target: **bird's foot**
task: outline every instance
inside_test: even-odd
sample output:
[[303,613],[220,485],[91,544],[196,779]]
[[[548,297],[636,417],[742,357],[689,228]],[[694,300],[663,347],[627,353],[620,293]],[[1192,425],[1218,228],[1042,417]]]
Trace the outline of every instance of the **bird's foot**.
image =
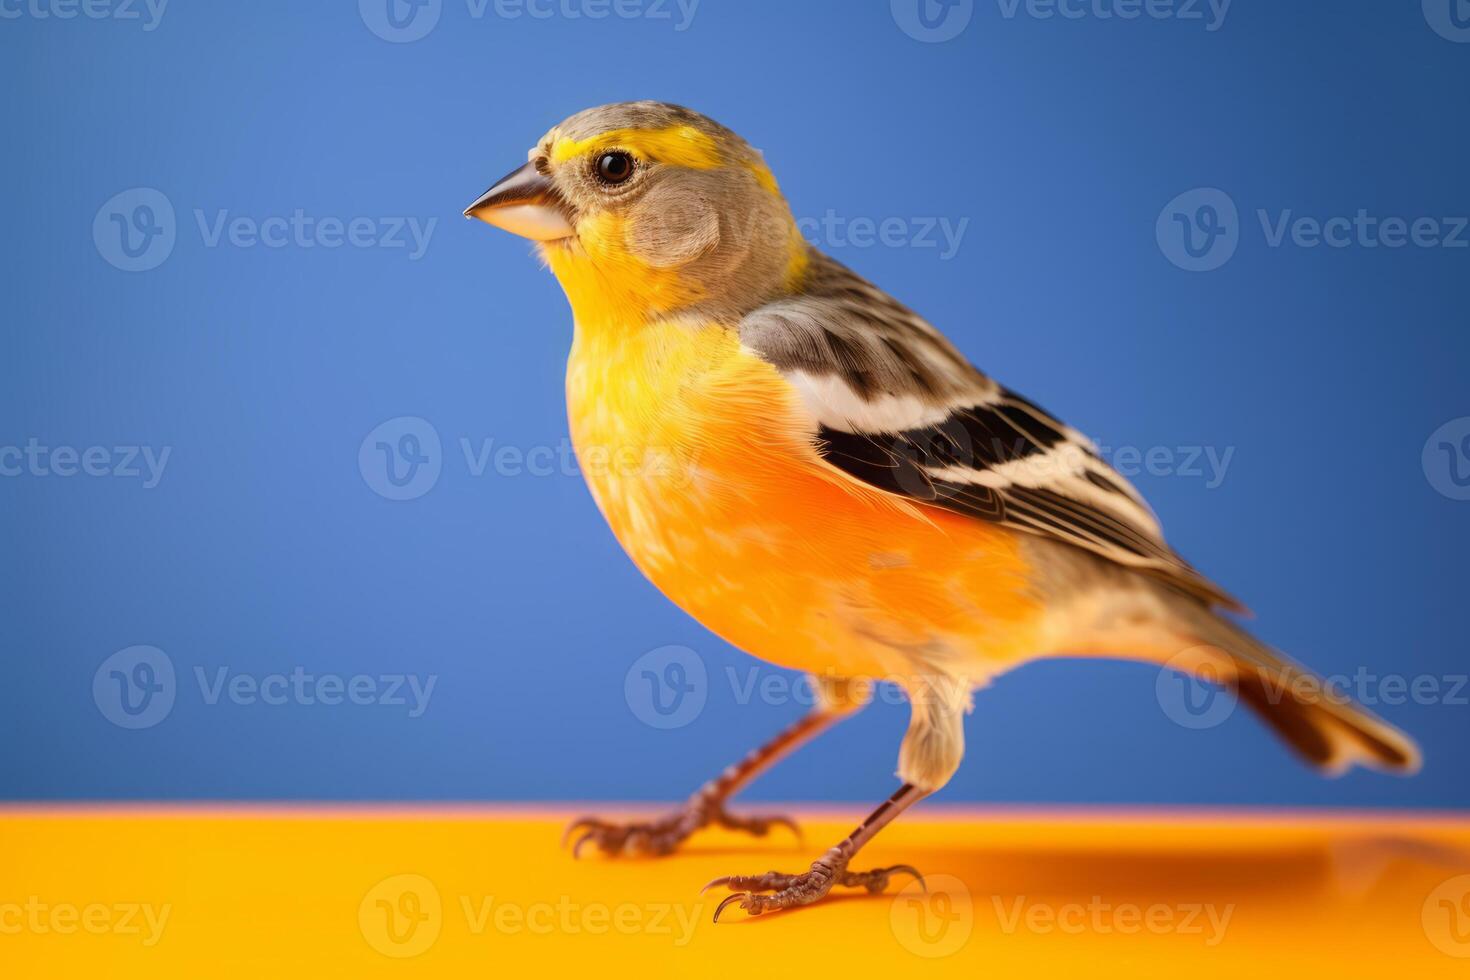
[[786,827],[801,839],[801,831],[792,819],[779,815],[736,815],[726,811],[722,802],[697,795],[677,812],[655,820],[618,823],[588,816],[575,821],[564,831],[563,844],[577,834],[573,849],[574,857],[579,856],[583,845],[591,843],[608,856],[663,856],[671,853],[696,831],[709,826],[718,826],[764,838],[773,827]]
[[735,903],[753,917],[768,911],[793,908],[812,904],[827,895],[834,886],[866,888],[870,894],[878,894],[886,889],[893,874],[910,874],[923,886],[923,876],[910,865],[898,865],[862,872],[849,871],[847,867],[849,858],[837,847],[811,865],[811,870],[801,874],[787,874],[774,871],[759,875],[721,877],[710,882],[703,890],[722,885],[735,892],[723,899],[713,913],[716,923],[726,907]]

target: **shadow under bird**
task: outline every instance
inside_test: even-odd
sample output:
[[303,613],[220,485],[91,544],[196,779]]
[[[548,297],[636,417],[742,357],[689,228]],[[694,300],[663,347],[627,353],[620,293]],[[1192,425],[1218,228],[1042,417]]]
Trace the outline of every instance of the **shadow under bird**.
[[592,495],[628,555],[663,593],[719,636],[754,656],[812,674],[819,702],[805,717],[698,790],[682,808],[662,819],[625,824],[586,817],[568,829],[608,854],[668,854],[698,829],[718,825],[763,835],[785,818],[733,815],[726,801],[765,769],[865,703],[871,678],[897,681],[907,692],[913,716],[899,750],[897,792],[804,872],[733,875],[710,883],[731,889],[714,916],[735,902],[751,914],[811,904],[839,886],[880,891],[907,866],[851,871],[853,856],[901,812],[948,783],[964,755],[962,720],[974,690],[1001,672],[1038,657],[1080,654],[1146,660],[1227,685],[1308,762],[1333,773],[1354,764],[1412,773],[1420,761],[1412,740],[1332,690],[1223,614],[1243,607],[1173,552],[1146,503],[1079,432],[977,370],[928,321],[807,243],[762,156],[732,131],[689,109],[656,101],[586,109],[552,128],[530,151],[528,162],[483,193],[464,213],[533,240],[568,297],[576,324],[566,381],[570,428],[579,457],[643,462],[585,468]]

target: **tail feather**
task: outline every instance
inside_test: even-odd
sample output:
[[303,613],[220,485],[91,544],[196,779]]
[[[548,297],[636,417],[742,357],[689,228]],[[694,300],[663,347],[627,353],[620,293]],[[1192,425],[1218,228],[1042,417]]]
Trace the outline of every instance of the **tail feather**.
[[1280,696],[1280,678],[1271,683],[1259,673],[1244,672],[1237,676],[1235,686],[1240,698],[1305,759],[1329,772],[1340,772],[1354,763],[1405,775],[1418,771],[1421,763],[1418,747],[1404,734],[1356,704],[1330,700],[1338,695],[1322,695],[1323,701],[1304,699],[1290,693]]
[[1419,749],[1412,739],[1280,653],[1261,643],[1239,626],[1197,606],[1194,633],[1200,641],[1223,652],[1227,662],[1216,664],[1243,702],[1306,760],[1335,775],[1356,764],[1404,775],[1416,773],[1422,764]]
[[1227,686],[1303,758],[1332,774],[1358,764],[1403,775],[1420,769],[1420,751],[1412,739],[1222,615],[1199,598],[1064,544],[1024,538],[1037,575],[1038,586],[1051,602],[1046,621],[1047,648],[1057,653],[1138,656]]

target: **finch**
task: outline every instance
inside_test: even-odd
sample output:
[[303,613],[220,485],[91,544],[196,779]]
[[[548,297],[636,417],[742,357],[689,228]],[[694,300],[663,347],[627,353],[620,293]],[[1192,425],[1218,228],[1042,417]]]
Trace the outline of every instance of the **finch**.
[[771,663],[811,673],[818,699],[810,714],[696,791],[686,805],[663,819],[621,824],[588,817],[568,829],[607,854],[667,854],[703,826],[719,825],[763,835],[785,818],[733,815],[725,803],[764,769],[863,704],[873,678],[896,682],[907,694],[913,715],[897,756],[900,788],[849,835],[800,872],[728,876],[709,884],[731,889],[714,916],[734,902],[751,914],[808,905],[840,886],[880,891],[907,866],[852,871],[853,856],[901,812],[948,783],[964,755],[962,720],[976,688],[1019,664],[1044,656],[1108,655],[1162,664],[1228,686],[1307,761],[1331,773],[1355,764],[1408,773],[1420,764],[1416,744],[1226,618],[1243,607],[1171,549],[1147,504],[1079,432],[974,368],[933,325],[805,241],[762,155],[730,130],[689,109],[658,102],[631,102],[583,110],[554,127],[529,151],[528,162],[489,188],[464,213],[533,240],[570,301],[575,329],[565,382],[570,430],[585,471],[595,501],[632,561],[665,595],[730,644]]

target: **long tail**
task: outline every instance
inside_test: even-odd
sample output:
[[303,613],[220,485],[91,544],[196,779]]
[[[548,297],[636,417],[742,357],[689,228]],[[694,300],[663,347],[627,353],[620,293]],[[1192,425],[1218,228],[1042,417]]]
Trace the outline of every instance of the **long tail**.
[[1131,656],[1155,662],[1228,686],[1300,755],[1331,775],[1356,764],[1408,775],[1420,768],[1420,752],[1413,740],[1304,668],[1209,607],[1206,601],[1072,547],[1047,541],[1026,539],[1038,588],[1048,599],[1043,636],[1048,651],[1063,655]]
[[1410,737],[1349,699],[1346,694],[1325,684],[1314,674],[1254,638],[1242,628],[1186,598],[1174,603],[1176,614],[1188,624],[1191,636],[1204,646],[1198,655],[1199,672],[1217,677],[1232,686],[1240,698],[1305,759],[1331,774],[1339,774],[1355,763],[1406,776],[1421,768],[1420,750]]

